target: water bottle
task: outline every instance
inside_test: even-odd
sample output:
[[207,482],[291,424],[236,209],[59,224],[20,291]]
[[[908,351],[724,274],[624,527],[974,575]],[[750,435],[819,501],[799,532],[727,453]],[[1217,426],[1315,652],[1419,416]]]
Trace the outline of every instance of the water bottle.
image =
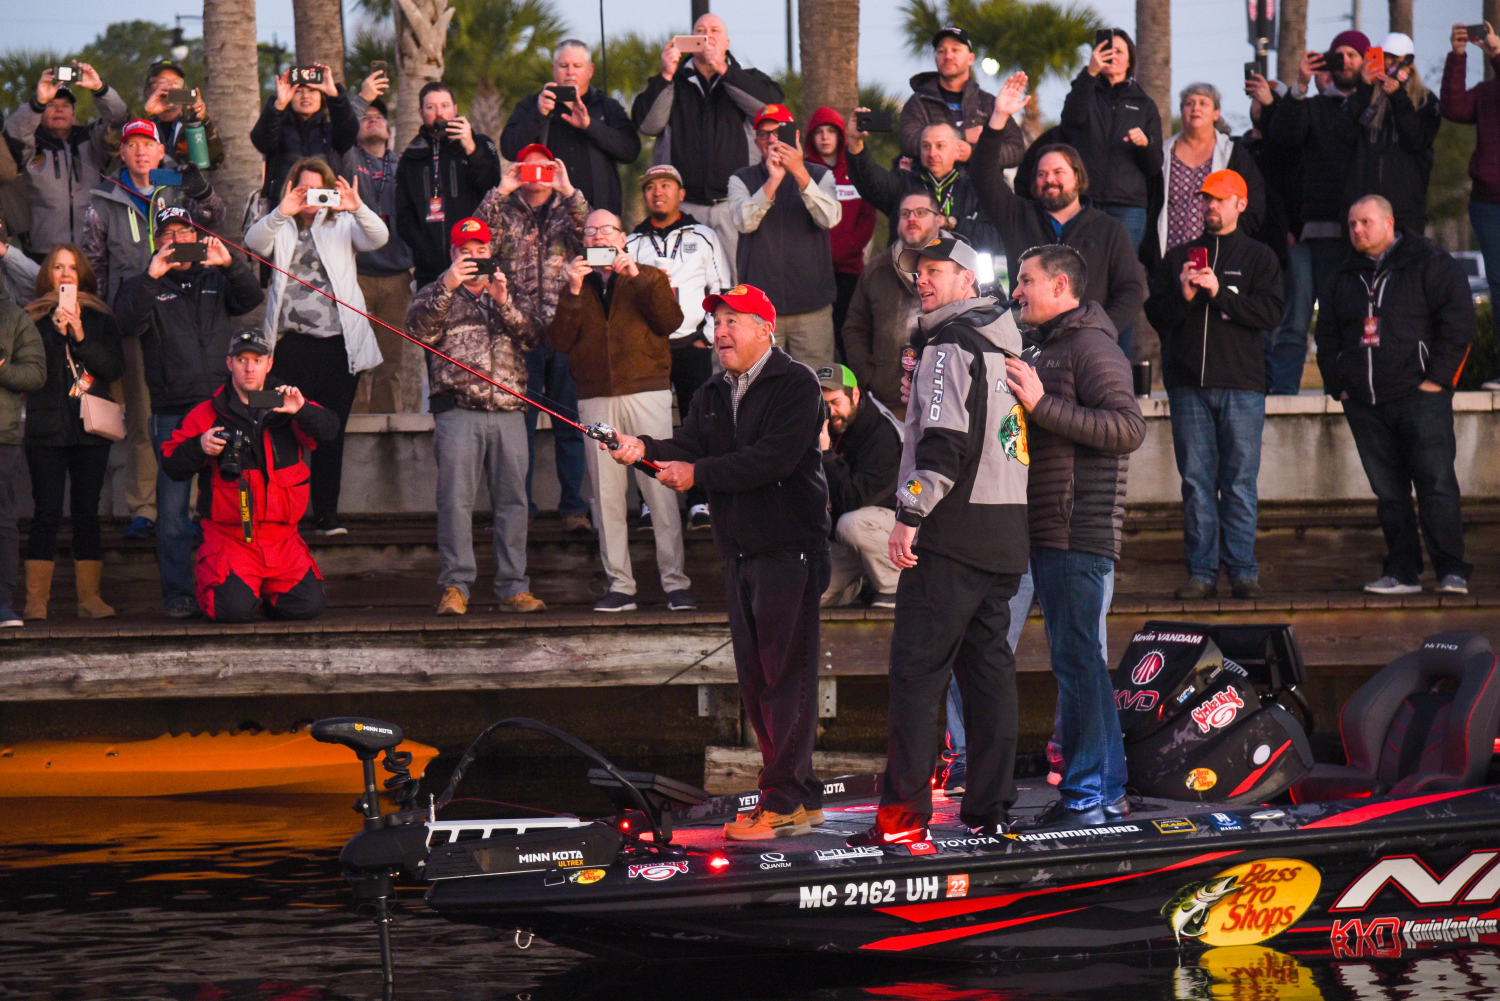
[[205,125],[200,121],[193,119],[184,121],[184,130],[187,142],[189,161],[200,169],[207,169],[211,166]]

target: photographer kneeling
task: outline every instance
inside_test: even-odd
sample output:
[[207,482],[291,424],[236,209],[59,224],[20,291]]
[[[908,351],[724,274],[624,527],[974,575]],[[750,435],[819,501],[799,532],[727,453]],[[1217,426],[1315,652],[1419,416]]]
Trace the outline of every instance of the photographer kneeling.
[[218,622],[252,622],[263,599],[268,617],[305,620],[319,615],[326,605],[321,576],[296,525],[307,507],[309,470],[303,452],[336,441],[340,425],[335,415],[305,398],[296,387],[280,386],[264,400],[263,387],[272,365],[271,346],[258,331],[247,330],[234,337],[228,353],[229,383],[193,409],[163,448],[162,471],[177,481],[199,476],[199,509],[204,536],[196,562],[197,603],[208,618]]

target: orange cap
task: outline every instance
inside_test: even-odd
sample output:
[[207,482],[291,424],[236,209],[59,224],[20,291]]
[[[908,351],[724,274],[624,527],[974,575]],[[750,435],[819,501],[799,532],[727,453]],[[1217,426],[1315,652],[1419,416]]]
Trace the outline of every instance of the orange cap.
[[1199,189],[1199,193],[1207,194],[1215,198],[1223,198],[1234,196],[1248,200],[1248,188],[1242,176],[1236,171],[1225,169],[1210,174]]

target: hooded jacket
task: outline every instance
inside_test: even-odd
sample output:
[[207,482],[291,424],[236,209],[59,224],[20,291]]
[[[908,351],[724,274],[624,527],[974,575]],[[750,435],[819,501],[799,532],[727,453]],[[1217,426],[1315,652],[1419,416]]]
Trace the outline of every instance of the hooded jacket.
[[265,158],[265,180],[261,191],[273,206],[280,201],[287,174],[295,163],[304,157],[317,157],[336,169],[343,156],[357,142],[359,121],[351,104],[348,89],[339,83],[335,97],[324,96],[318,111],[305,119],[289,106],[277,110],[275,96],[268,98],[250,136],[253,145]]
[[[466,156],[460,143],[444,137],[437,144],[437,188],[434,187],[434,148],[425,125],[401,154],[396,173],[397,187],[396,231],[412,253],[417,281],[420,286],[433,280],[450,266],[449,236],[452,226],[461,219],[477,214],[477,208],[488,193],[501,182],[499,153],[492,139],[477,133],[473,135],[475,151]],[[442,197],[443,221],[427,222],[431,200],[436,194]]]
[[[1284,290],[1281,269],[1273,251],[1238,228],[1225,236],[1205,232],[1196,239],[1169,251],[1151,275],[1146,315],[1161,338],[1164,385],[1169,389],[1184,387],[1233,389],[1264,393],[1266,388],[1264,331],[1275,329],[1284,315]],[[1179,276],[1192,248],[1207,248],[1209,264],[1221,283],[1219,293],[1211,297],[1205,289],[1197,289],[1191,302],[1182,297]]]
[[583,253],[582,232],[590,208],[579,189],[565,200],[552,193],[541,216],[526,203],[518,189],[502,199],[496,186],[472,213],[488,225],[492,234],[491,245],[492,255],[500,260],[509,282],[510,294],[519,309],[526,314],[538,338],[552,321],[561,294],[568,286],[566,266]]
[[[1441,123],[1438,96],[1430,93],[1421,108],[1414,105],[1404,85],[1390,95],[1372,87],[1369,105],[1362,110],[1353,161],[1344,195],[1346,206],[1369,194],[1381,195],[1391,202],[1397,227],[1423,233],[1427,222],[1427,195],[1435,157],[1434,144]],[[1372,121],[1377,101],[1386,105],[1377,127]],[[1371,125],[1364,124],[1365,118],[1371,118]]]
[[112,399],[108,385],[122,377],[125,370],[125,358],[115,317],[79,304],[85,338],[79,342],[57,329],[50,313],[36,323],[44,346],[48,370],[45,386],[28,394],[26,406],[25,443],[29,446],[60,447],[83,446],[109,446],[109,439],[87,433],[82,423],[80,398],[70,395],[74,382],[73,368],[94,378],[88,394],[104,399]]
[[580,399],[670,390],[671,354],[668,338],[684,320],[665,273],[651,266],[639,266],[636,276],[614,275],[607,307],[600,291],[603,287],[601,275],[589,274],[578,296],[564,289],[545,338],[553,349],[567,354]]
[[1466,53],[1450,52],[1446,60],[1441,88],[1440,109],[1442,117],[1457,123],[1476,125],[1476,145],[1469,162],[1468,173],[1472,181],[1471,200],[1491,204],[1500,203],[1500,55],[1489,61],[1496,77],[1478,83],[1472,88],[1466,88]]
[[[940,82],[940,74],[935,71],[927,71],[912,76],[909,81],[913,92],[902,108],[899,125],[899,139],[902,154],[917,162],[919,157],[921,132],[931,124],[943,122],[954,123],[954,117]],[[963,131],[986,124],[993,113],[995,96],[979,87],[975,74],[971,71],[961,93],[961,119],[956,125]]]
[[21,415],[26,394],[40,390],[47,381],[47,357],[39,332],[28,314],[11,301],[4,285],[0,283],[0,445],[18,446],[22,444]]
[[[1215,131],[1215,147],[1210,159],[1209,173],[1227,169],[1235,171],[1245,180],[1248,192],[1247,207],[1240,217],[1239,227],[1252,234],[1258,229],[1267,212],[1266,186],[1261,173],[1246,144],[1223,133]],[[1160,259],[1168,240],[1169,216],[1167,197],[1171,189],[1172,148],[1182,133],[1178,133],[1162,142],[1162,164],[1159,176],[1154,176],[1149,182],[1148,222],[1155,221],[1148,228],[1140,248],[1140,258],[1149,273]]]
[[117,91],[107,85],[93,96],[98,115],[89,125],[75,125],[62,141],[40,127],[44,109],[33,99],[22,104],[5,123],[5,133],[17,149],[16,159],[25,173],[31,218],[29,245],[33,253],[46,254],[58,243],[81,243],[92,190],[98,183],[111,155],[106,135],[128,118],[127,104]]
[[863,271],[854,291],[844,323],[843,336],[846,363],[854,373],[863,392],[872,395],[899,417],[905,418],[906,406],[900,399],[901,380],[905,373],[901,361],[903,351],[909,344],[920,310],[920,303],[909,278],[897,268],[896,259],[905,246],[899,240],[876,254]]
[[143,214],[134,196],[109,177],[104,177],[94,189],[85,219],[84,235],[80,246],[94,270],[102,299],[118,311],[118,292],[126,281],[146,271],[156,251],[154,220],[160,208],[182,206],[196,223],[215,230],[224,222],[226,211],[222,199],[204,180],[192,196],[182,187],[156,187],[148,194],[148,210]]
[[738,170],[760,160],[753,138],[753,117],[765,104],[785,102],[781,86],[761,71],[742,67],[731,53],[726,53],[727,71],[706,82],[693,63],[691,55],[684,56],[670,82],[660,74],[651,77],[645,89],[633,101],[631,117],[641,134],[658,137],[653,147],[652,163],[674,165],[682,176],[686,201],[706,205],[727,198],[729,178]]
[[[1318,362],[1327,395],[1337,398],[1347,390],[1350,398],[1373,406],[1414,392],[1427,379],[1450,391],[1456,387],[1476,329],[1475,313],[1467,278],[1455,260],[1412,231],[1405,231],[1379,265],[1362,253],[1351,253],[1334,279],[1330,294],[1329,323],[1319,322],[1315,337]],[[1378,320],[1374,345],[1365,342],[1367,316]]]
[[[1063,107],[1060,123],[1062,141],[1076,148],[1089,175],[1090,196],[1097,205],[1148,206],[1148,182],[1162,170],[1162,126],[1157,106],[1132,76],[1113,86],[1103,73],[1091,77],[1085,67],[1075,79]],[[1127,139],[1129,131],[1138,127],[1149,140],[1141,147]]]
[[920,317],[912,344],[921,351],[912,382],[896,497],[898,522],[919,528],[914,548],[939,554],[986,572],[1007,574],[1025,574],[1030,559],[1026,504],[1029,457],[1025,410],[1007,386],[1006,357],[1021,357],[1022,339],[1010,311],[1001,309],[992,297],[959,300]]
[[507,160],[516,160],[521,149],[533,143],[543,144],[566,164],[569,178],[583,193],[592,208],[604,208],[620,216],[623,202],[619,171],[619,165],[633,163],[640,154],[641,144],[636,128],[621,105],[598,88],[590,87],[581,97],[591,119],[588,130],[581,130],[558,117],[541,115],[538,109],[538,94],[523,99],[511,114],[500,137],[500,152]]
[[[925,190],[937,193],[947,210],[945,214],[958,220],[953,232],[977,249],[998,255],[1006,250],[1002,237],[982,205],[976,190],[970,166],[955,162],[952,181],[944,190],[938,179],[924,168],[887,170],[878,164],[867,145],[862,151],[847,157],[848,174],[858,193],[868,202],[879,207],[890,220],[890,241],[895,243],[898,226],[898,212],[901,200],[909,193]],[[1017,162],[1025,146],[1006,141],[994,154],[999,157],[997,169],[1002,171]]]
[[834,524],[845,514],[864,507],[894,508],[896,484],[901,462],[901,433],[890,414],[874,399],[862,395],[860,405],[842,434],[831,436],[830,449],[822,452],[823,468],[829,491],[831,518]]
[[[806,126],[804,149],[811,149],[810,135],[820,126],[829,125],[837,129],[836,160],[830,168],[834,175],[836,196],[842,211],[840,221],[830,232],[834,271],[841,273],[858,275],[865,266],[864,250],[870,241],[876,222],[876,207],[862,198],[850,178],[846,160],[845,137],[845,119],[833,108],[821,107],[814,111]],[[815,154],[810,154],[817,163],[827,164]]]
[[648,216],[628,237],[626,249],[638,264],[654,266],[666,274],[683,314],[682,325],[670,336],[674,346],[688,345],[694,338],[709,339],[704,333],[706,316],[701,303],[707,295],[723,291],[733,285],[727,260],[717,234],[712,227],[697,222],[691,214],[681,213],[676,221],[664,227],[656,227]]
[[[504,305],[496,306],[486,297],[484,302],[464,288],[450,292],[440,280],[419,289],[407,314],[407,333],[471,368],[522,394],[527,390],[527,371],[524,354],[533,345],[538,333],[526,313],[517,306],[513,293]],[[437,414],[457,406],[472,410],[493,411],[516,411],[526,407],[520,400],[448,362],[433,356],[429,362],[431,411]]]
[[1026,360],[1037,369],[1045,394],[1027,417],[1026,432],[1031,461],[1027,496],[1031,546],[1092,554],[1119,561],[1129,455],[1143,444],[1147,427],[1133,393],[1130,364],[1118,347],[1114,325],[1097,303],[1087,302],[1027,332]]

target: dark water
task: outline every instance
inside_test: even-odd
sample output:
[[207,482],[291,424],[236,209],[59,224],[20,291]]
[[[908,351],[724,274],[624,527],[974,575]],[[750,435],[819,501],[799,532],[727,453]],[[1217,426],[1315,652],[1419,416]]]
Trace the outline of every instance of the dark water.
[[[350,911],[348,890],[337,875],[337,851],[357,825],[347,797],[263,797],[238,801],[209,799],[8,802],[0,818],[0,999],[173,999],[177,1001],[325,1001],[379,998],[377,941],[371,923]],[[1060,961],[1048,965],[922,968],[825,957],[638,966],[600,961],[539,941],[520,951],[511,933],[451,926],[423,909],[417,890],[406,893],[394,930],[399,998],[413,1001],[546,1001],[554,999],[757,1001],[761,999],[967,1001],[1186,999],[1419,1001],[1500,996],[1500,954],[1482,950],[1416,953],[1400,959],[1335,963],[1325,954],[1289,955],[1258,947],[1165,955]]]

